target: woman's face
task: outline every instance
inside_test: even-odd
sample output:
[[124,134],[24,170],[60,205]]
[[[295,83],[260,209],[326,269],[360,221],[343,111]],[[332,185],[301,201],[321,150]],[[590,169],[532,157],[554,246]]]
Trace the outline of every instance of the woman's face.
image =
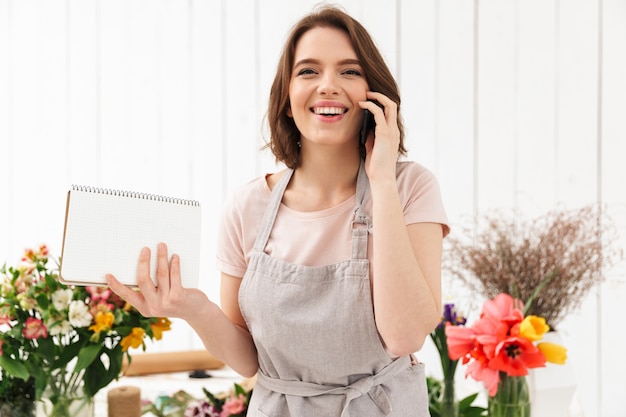
[[362,121],[362,111],[357,102],[365,100],[368,87],[361,65],[347,35],[342,31],[335,28],[318,27],[305,32],[296,45],[292,75],[289,88],[290,107],[287,113],[294,121],[301,134],[301,141],[314,143],[324,145],[346,144],[356,142]]

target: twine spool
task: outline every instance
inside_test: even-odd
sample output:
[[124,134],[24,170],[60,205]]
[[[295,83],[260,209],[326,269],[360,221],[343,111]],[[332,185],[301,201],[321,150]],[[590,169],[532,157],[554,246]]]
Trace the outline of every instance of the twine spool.
[[139,387],[133,386],[121,386],[109,390],[107,395],[108,405],[108,417],[141,417],[141,391]]

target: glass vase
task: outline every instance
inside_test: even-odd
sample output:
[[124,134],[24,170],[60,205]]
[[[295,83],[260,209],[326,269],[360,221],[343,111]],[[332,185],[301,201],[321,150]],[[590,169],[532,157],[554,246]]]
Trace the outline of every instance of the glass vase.
[[489,417],[530,417],[531,404],[529,398],[529,390],[527,381],[524,376],[509,376],[504,373],[500,373],[500,381],[498,385],[498,389],[496,394],[488,399],[488,413]]
[[455,382],[453,378],[449,379],[444,379],[442,388],[441,405],[441,417],[458,417],[458,402],[456,401],[455,386]]
[[45,391],[42,399],[37,403],[37,417],[94,417],[94,398],[83,394],[82,386],[79,388],[70,392],[55,392],[49,389]]

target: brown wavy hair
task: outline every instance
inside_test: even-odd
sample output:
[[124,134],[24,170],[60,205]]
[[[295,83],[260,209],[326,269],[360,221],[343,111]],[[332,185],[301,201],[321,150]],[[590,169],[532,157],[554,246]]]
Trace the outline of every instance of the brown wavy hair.
[[399,153],[405,156],[407,151],[404,145],[404,131],[402,119],[400,115],[400,97],[398,85],[373,40],[365,28],[356,20],[340,9],[334,6],[325,5],[317,8],[294,25],[286,41],[278,63],[276,74],[270,91],[267,118],[270,130],[270,141],[265,147],[271,150],[277,161],[282,162],[291,169],[300,166],[300,149],[298,145],[300,138],[300,133],[293,120],[287,114],[290,105],[289,100],[289,87],[292,75],[296,45],[300,39],[307,31],[319,27],[327,27],[339,29],[345,33],[349,38],[363,69],[370,90],[382,93],[396,103],[398,108],[397,122],[400,133]]

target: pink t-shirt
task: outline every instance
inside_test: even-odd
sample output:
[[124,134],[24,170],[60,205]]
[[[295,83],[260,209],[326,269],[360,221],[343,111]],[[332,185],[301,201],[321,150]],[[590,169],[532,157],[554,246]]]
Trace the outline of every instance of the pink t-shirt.
[[[318,266],[338,263],[351,258],[351,223],[353,219],[357,196],[354,195],[342,203],[331,208],[313,212],[298,212],[281,203],[265,252],[274,257],[288,262],[310,266]],[[234,276],[243,277],[264,211],[268,203],[271,192],[264,176],[255,179],[237,189],[224,204],[217,245],[217,266],[221,272]],[[442,224],[444,236],[449,232],[448,220],[443,205],[437,180],[429,170],[416,162],[398,162],[397,171],[397,182],[406,224],[425,222]],[[371,198],[365,201],[365,209],[369,214],[372,210]],[[368,258],[372,260],[372,239],[369,239]],[[371,232],[375,233],[375,218]]]

